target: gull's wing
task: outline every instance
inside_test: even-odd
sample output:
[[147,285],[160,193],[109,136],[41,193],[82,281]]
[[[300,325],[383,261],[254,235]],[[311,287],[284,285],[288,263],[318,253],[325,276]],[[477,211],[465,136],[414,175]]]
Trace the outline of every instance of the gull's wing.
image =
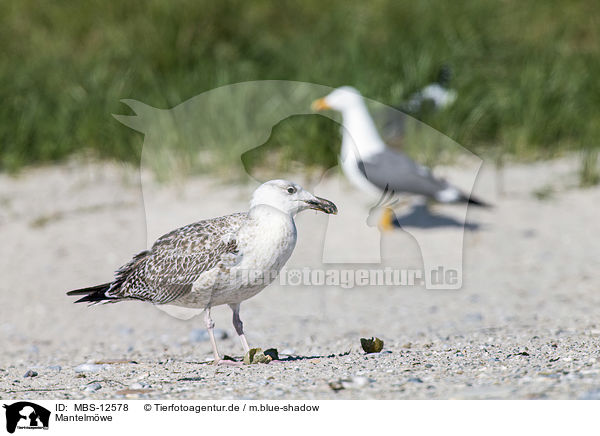
[[427,167],[418,164],[404,153],[386,148],[384,151],[371,156],[367,159],[358,161],[358,166],[363,175],[373,184],[383,190],[386,188],[397,193],[410,193],[423,195],[437,199],[439,193],[451,187],[445,180],[436,178]]
[[236,237],[239,230],[247,218],[247,214],[239,213],[198,222],[177,229],[159,238],[150,249],[140,253],[117,271],[113,282],[93,287],[69,292],[69,295],[87,295],[78,301],[99,302],[112,302],[127,299],[136,299],[151,302],[155,304],[164,304],[174,301],[190,292],[194,283],[201,275],[217,266],[230,264],[238,253]]

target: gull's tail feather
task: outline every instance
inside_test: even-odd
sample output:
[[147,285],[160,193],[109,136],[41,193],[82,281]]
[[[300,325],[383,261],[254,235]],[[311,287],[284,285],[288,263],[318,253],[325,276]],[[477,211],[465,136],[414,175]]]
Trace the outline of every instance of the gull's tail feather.
[[493,206],[481,200],[476,197],[464,195],[464,193],[461,197],[461,202],[465,202],[469,204],[472,204],[479,207],[490,208]]
[[[68,296],[77,295],[83,295],[85,296],[74,303],[87,302],[92,304],[103,303],[112,303],[135,297],[127,297],[119,296],[118,293],[121,289],[121,287],[134,270],[148,255],[150,251],[142,251],[133,257],[133,259],[119,269],[116,273],[115,280],[111,282],[67,292]],[[110,290],[111,295],[107,295]]]
[[113,301],[118,300],[113,297],[106,296],[106,292],[111,288],[111,283],[107,283],[103,284],[85,288],[79,289],[67,292],[67,295],[71,296],[74,295],[84,295],[84,297],[79,299],[74,303],[88,302],[93,304],[103,302]]

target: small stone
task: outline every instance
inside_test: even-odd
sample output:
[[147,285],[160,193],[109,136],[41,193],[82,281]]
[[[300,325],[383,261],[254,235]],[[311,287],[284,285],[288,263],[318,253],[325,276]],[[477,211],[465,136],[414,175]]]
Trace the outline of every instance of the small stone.
[[52,366],[48,366],[48,369],[55,371],[56,371],[60,372],[62,369],[63,368],[59,365],[50,365]]
[[91,372],[97,372],[105,368],[106,366],[102,364],[97,364],[87,363],[85,364],[81,364],[75,367],[74,370],[76,373]]
[[28,370],[23,376],[25,378],[31,377],[35,377],[39,375],[38,374],[37,372],[32,370]]
[[328,383],[329,387],[336,392],[345,388],[343,385],[342,381],[333,381]]
[[279,357],[278,350],[274,348],[270,348],[266,350],[265,349],[264,354],[267,356],[271,357],[272,360],[279,360]]
[[368,385],[373,381],[367,377],[363,376],[354,376],[347,380],[342,380],[342,385],[347,389],[353,389],[362,388]]
[[332,390],[337,391],[344,389],[359,389],[364,387],[375,381],[365,376],[352,376],[352,377],[344,379],[335,380],[328,383],[329,386]]
[[130,387],[131,390],[139,390],[151,388],[149,387],[151,386],[145,383],[135,382]]
[[422,379],[421,379],[417,377],[414,377],[407,379],[407,382],[416,383],[423,383]]
[[264,353],[261,348],[252,348],[245,354],[244,359],[244,363],[248,365],[253,364],[263,363],[267,363],[271,362],[272,358]]
[[365,338],[361,338],[360,340],[362,348],[366,353],[380,353],[383,348],[383,342],[381,339],[374,337],[376,338],[371,338],[369,339]]
[[96,382],[92,383],[91,383],[85,386],[84,389],[87,392],[94,392],[99,390],[103,387],[102,386],[100,383]]

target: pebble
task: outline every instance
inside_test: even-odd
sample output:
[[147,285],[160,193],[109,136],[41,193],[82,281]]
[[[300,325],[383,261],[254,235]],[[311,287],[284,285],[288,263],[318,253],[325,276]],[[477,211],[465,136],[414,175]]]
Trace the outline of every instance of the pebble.
[[142,389],[146,389],[150,388],[150,385],[146,383],[134,382],[130,387],[130,389],[135,390]]
[[353,376],[346,379],[342,379],[334,381],[329,382],[328,385],[332,390],[337,391],[344,389],[358,389],[363,388],[373,382],[375,381],[364,376]]
[[52,365],[47,367],[49,368],[47,369],[57,371],[59,372],[63,369],[62,368],[60,365]]
[[407,382],[416,383],[423,383],[422,379],[417,377],[407,378]]
[[106,365],[87,363],[83,364],[81,364],[75,367],[74,370],[76,373],[91,372],[98,372],[103,369],[106,368]]
[[342,385],[346,388],[362,388],[370,384],[373,380],[372,380],[365,376],[354,376],[347,380],[342,380]]
[[34,377],[38,376],[38,374],[37,372],[32,370],[28,370],[23,376],[25,378],[30,377]]
[[87,392],[94,392],[99,390],[103,387],[102,386],[100,383],[96,382],[86,385],[84,385],[84,390]]

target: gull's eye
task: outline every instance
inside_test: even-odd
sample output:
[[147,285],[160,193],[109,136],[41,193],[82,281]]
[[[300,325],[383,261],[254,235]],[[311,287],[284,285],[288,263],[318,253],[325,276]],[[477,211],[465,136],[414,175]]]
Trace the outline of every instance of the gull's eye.
[[292,194],[296,193],[296,188],[292,186],[291,186],[287,188],[287,192],[290,194]]

